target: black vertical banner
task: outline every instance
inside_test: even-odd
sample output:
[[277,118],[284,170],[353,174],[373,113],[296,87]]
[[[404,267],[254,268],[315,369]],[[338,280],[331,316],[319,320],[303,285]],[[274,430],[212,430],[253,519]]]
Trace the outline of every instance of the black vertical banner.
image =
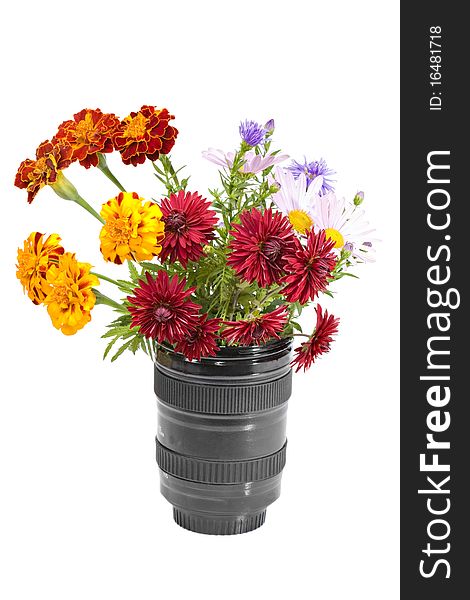
[[470,541],[469,532],[470,496],[470,395],[466,377],[470,378],[469,316],[467,312],[467,292],[470,269],[470,188],[465,179],[470,177],[470,157],[468,105],[469,32],[461,3],[430,0],[422,4],[401,2],[401,347],[401,599],[459,600],[470,596]]

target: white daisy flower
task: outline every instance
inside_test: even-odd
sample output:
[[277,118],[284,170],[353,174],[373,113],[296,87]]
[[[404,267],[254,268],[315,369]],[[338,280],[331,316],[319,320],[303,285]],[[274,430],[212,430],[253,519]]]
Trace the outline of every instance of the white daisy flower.
[[[234,153],[226,153],[222,150],[213,148],[209,148],[208,150],[202,152],[202,156],[207,160],[224,168],[230,168],[233,163],[233,159]],[[230,162],[229,155],[233,156]]]
[[[244,173],[256,174],[268,168],[289,158],[288,155],[270,154],[263,156],[257,154],[253,151],[247,151],[244,156],[245,161],[240,171]],[[208,150],[202,152],[202,156],[208,160],[224,168],[232,168],[235,156],[235,152],[228,152],[226,153],[221,150],[210,148]]]
[[313,202],[322,186],[324,179],[320,176],[315,178],[311,183],[307,190],[307,182],[305,173],[300,173],[297,178],[288,170],[276,166],[275,173],[275,181],[280,187],[279,191],[273,194],[273,200],[282,213],[286,215],[291,223],[294,230],[301,234],[305,234],[310,229],[314,223],[313,214]]
[[350,257],[354,261],[373,262],[375,252],[374,243],[378,240],[370,236],[375,230],[370,228],[368,222],[363,219],[364,211],[343,198],[337,198],[333,191],[321,196],[316,196],[313,203],[312,214],[314,225],[314,231],[325,230],[326,236],[335,241],[335,249],[339,250],[344,249],[352,253]]

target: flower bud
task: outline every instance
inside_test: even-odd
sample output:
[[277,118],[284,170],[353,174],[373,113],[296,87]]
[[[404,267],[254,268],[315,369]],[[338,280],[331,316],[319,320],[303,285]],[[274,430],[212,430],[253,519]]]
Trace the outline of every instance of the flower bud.
[[268,135],[272,135],[275,129],[275,123],[274,119],[271,119],[267,121],[268,122],[264,125],[264,129],[267,131]]
[[364,198],[364,192],[360,191],[356,193],[356,194],[353,201],[355,206],[359,206],[363,202]]
[[74,185],[64,176],[62,171],[58,171],[56,181],[50,184],[50,185],[57,195],[66,200],[76,201],[79,197],[78,193]]

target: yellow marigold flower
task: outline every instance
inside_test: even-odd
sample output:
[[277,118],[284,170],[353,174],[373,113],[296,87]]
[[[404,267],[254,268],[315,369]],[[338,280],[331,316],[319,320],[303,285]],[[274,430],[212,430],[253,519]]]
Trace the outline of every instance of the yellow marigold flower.
[[96,298],[92,290],[93,286],[100,285],[97,277],[90,273],[91,265],[87,263],[77,262],[75,254],[66,252],[59,259],[58,265],[52,265],[47,274],[47,281],[50,286],[50,290],[44,301],[53,324],[55,328],[59,329],[66,335],[72,335],[85,326],[91,319],[91,311],[95,304]]
[[46,279],[47,272],[53,264],[58,264],[60,256],[64,253],[64,249],[60,243],[61,239],[58,234],[51,234],[44,241],[44,234],[37,232],[32,232],[24,242],[24,246],[23,250],[19,248],[17,255],[17,276],[32,302],[37,305],[42,303],[48,292],[50,287]]
[[164,223],[162,219],[162,213],[158,205],[149,201],[145,202],[137,193],[122,192],[116,197],[111,199],[102,206],[101,215],[105,221],[100,233],[101,251],[105,260],[120,264],[129,259],[137,261],[150,260],[162,251],[161,242],[164,236]]

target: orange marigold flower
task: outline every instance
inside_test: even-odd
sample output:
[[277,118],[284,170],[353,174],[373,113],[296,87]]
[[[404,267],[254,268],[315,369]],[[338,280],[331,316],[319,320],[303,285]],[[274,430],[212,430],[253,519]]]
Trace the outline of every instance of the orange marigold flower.
[[21,163],[15,178],[15,186],[28,191],[28,202],[31,203],[35,197],[37,193],[43,186],[55,183],[59,172],[69,166],[72,161],[72,147],[65,140],[46,140],[36,149],[36,160],[26,159]]
[[99,109],[84,109],[74,115],[73,120],[67,120],[60,125],[55,138],[64,140],[70,144],[73,150],[72,159],[78,160],[80,164],[86,168],[93,166],[98,166],[99,159],[97,153],[106,153],[114,151],[112,137],[116,129],[120,123],[119,119],[113,114],[104,113]]
[[59,263],[59,257],[64,253],[64,249],[60,243],[61,239],[58,234],[51,234],[44,241],[44,234],[37,232],[32,232],[24,242],[24,247],[22,251],[19,247],[17,255],[17,276],[32,302],[37,305],[42,303],[50,290],[50,287],[46,279],[47,273],[51,266]]
[[164,223],[162,219],[162,213],[158,205],[139,197],[137,193],[122,192],[116,197],[111,199],[102,206],[101,215],[105,221],[100,233],[101,251],[105,260],[120,264],[129,259],[139,261],[150,260],[161,252],[162,248],[161,243],[164,236]]
[[47,273],[47,281],[50,286],[50,290],[44,301],[54,326],[66,335],[72,335],[85,326],[91,319],[91,311],[95,304],[96,297],[92,290],[93,286],[100,285],[97,277],[90,273],[91,264],[79,262],[75,259],[75,254],[67,252],[60,256],[58,265],[52,265]]
[[158,109],[154,107],[145,105],[137,112],[133,112],[123,120],[115,132],[113,138],[114,146],[121,154],[124,163],[136,166],[143,163],[147,157],[152,161],[156,161],[161,154],[169,154],[175,142],[178,133],[178,129],[168,124],[174,117],[166,108]]

